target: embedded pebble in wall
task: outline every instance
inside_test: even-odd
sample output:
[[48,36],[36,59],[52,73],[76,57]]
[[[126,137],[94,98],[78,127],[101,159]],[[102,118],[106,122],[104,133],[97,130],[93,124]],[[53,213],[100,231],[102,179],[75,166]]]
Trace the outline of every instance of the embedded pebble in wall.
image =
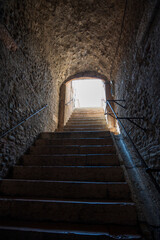
[[11,135],[9,135],[8,139],[12,141],[15,141],[15,137]]
[[19,130],[22,131],[24,131],[24,127],[21,125],[20,127],[19,125]]

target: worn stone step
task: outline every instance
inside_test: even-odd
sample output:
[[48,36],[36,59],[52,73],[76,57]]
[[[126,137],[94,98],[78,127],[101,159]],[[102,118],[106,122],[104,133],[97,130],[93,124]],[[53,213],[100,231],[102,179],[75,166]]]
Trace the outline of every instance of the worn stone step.
[[137,224],[136,208],[134,203],[124,202],[102,202],[86,201],[64,200],[50,200],[16,198],[0,197],[0,217],[5,219],[6,217],[10,219],[22,220],[39,221],[48,221],[59,222],[95,224],[110,224],[133,225],[133,226]]
[[107,125],[108,124],[104,121],[91,121],[93,122],[89,121],[82,121],[84,122],[80,121],[68,121],[66,125],[67,126],[73,126],[71,125],[76,126],[74,125],[79,126],[83,125],[86,126],[90,126],[99,125],[99,126],[103,125]]
[[[63,239],[68,240],[111,240],[116,240],[119,238],[114,235],[113,236],[103,232],[99,233],[95,232],[96,231],[90,232],[80,231],[80,232],[76,230],[69,231],[63,230],[58,231],[57,228],[55,231],[54,229],[50,230],[36,228],[30,227],[31,228],[25,227],[8,227],[0,226],[0,234],[3,239],[12,240],[38,240],[36,239],[43,240],[59,240]],[[124,240],[140,240],[142,239],[140,235],[127,235],[125,234],[118,237]]]
[[84,118],[88,116],[89,115],[91,115],[91,117],[95,117],[96,114],[97,116],[98,117],[104,117],[104,111],[96,112],[97,111],[87,112],[83,111],[85,112],[78,111],[80,112],[76,111],[78,112],[74,111],[73,111],[70,117],[72,117],[76,115],[77,117],[78,115]]
[[98,120],[99,121],[100,120],[104,121],[105,119],[105,114],[104,116],[90,115],[82,116],[84,115],[75,115],[71,116],[68,120],[72,120],[73,121],[78,120],[78,121],[82,120],[80,121],[89,120],[87,121],[95,120],[93,121]]
[[39,156],[33,155],[24,155],[23,158],[23,165],[34,166],[38,165],[41,166],[117,166],[119,165],[119,161],[117,155],[115,154],[63,154],[59,155],[54,154],[56,155],[37,155]]
[[101,125],[103,124],[95,125],[88,125],[90,124],[86,125],[73,125],[75,124],[69,125],[68,124],[63,127],[65,128],[69,128],[73,129],[71,128],[75,129],[73,128],[84,129],[92,129],[90,131],[94,130],[95,129],[101,129],[99,130],[104,129],[104,131],[107,127],[107,125],[105,124]]
[[103,112],[103,114],[101,113],[92,113],[94,114],[90,113],[80,113],[82,114],[77,113],[73,113],[70,118],[74,119],[75,118],[85,118],[83,119],[90,118],[98,118],[103,119],[105,116]]
[[13,178],[16,179],[29,179],[36,180],[41,179],[41,180],[72,181],[104,181],[117,182],[121,182],[125,180],[122,168],[118,166],[100,166],[84,166],[53,166],[54,167],[48,166],[15,166],[13,169]]
[[91,131],[95,132],[100,131],[104,131],[104,130],[108,131],[108,128],[107,127],[101,128],[94,128],[96,129],[88,128],[70,128],[64,127],[63,130],[65,132],[71,131],[72,132],[76,132],[79,131],[84,132],[88,131],[86,132]]
[[94,138],[92,137],[97,138],[102,137],[104,138],[110,136],[111,136],[109,131],[95,131],[97,132],[90,131],[82,132],[76,131],[78,132],[52,132],[54,133],[50,132],[44,132],[39,135],[39,138],[48,139],[66,138]]
[[102,115],[104,114],[104,110],[98,111],[97,110],[91,111],[81,111],[83,110],[79,111],[74,110],[72,113],[72,116],[76,114],[81,115],[85,115],[90,114],[95,115],[93,114]]
[[85,116],[84,115],[80,115],[76,114],[74,115],[73,115],[68,119],[70,120],[74,120],[72,121],[77,120],[83,120],[81,121],[90,120],[88,121],[95,120],[99,120],[97,121],[101,120],[104,121],[105,119],[105,115],[93,115],[89,114]]
[[87,130],[87,129],[91,131],[96,129],[97,130],[107,130],[108,129],[106,125],[92,126],[88,125],[88,126],[83,125],[79,125],[75,126],[76,125],[69,125],[71,126],[66,125],[65,127],[64,125],[63,131],[65,129],[69,129],[67,130],[72,129],[70,130],[74,129],[78,129],[82,130],[80,129],[84,130],[82,129],[86,130]]
[[107,124],[105,118],[101,119],[96,119],[98,120],[92,119],[90,121],[86,119],[83,119],[79,120],[70,118],[67,123],[72,124],[91,124],[89,125],[96,124]]
[[92,113],[93,112],[99,112],[103,113],[104,112],[103,108],[102,108],[96,107],[98,108],[75,108],[73,112],[79,113],[84,112],[82,113],[88,112]]
[[10,196],[41,197],[69,199],[96,199],[117,200],[131,200],[130,193],[128,185],[124,182],[94,182],[64,181],[28,180],[9,179],[5,179],[0,181],[0,195]]
[[104,115],[104,111],[102,112],[103,111],[99,112],[95,111],[89,112],[78,112],[74,111],[71,116],[71,117],[78,116],[85,117],[86,116],[90,116],[92,117],[99,116],[97,117],[102,116]]
[[89,124],[96,123],[106,123],[106,121],[105,117],[98,118],[92,117],[94,118],[89,117],[91,118],[69,118],[68,122],[73,123],[91,123]]
[[88,112],[88,113],[83,112],[79,113],[77,112],[73,112],[71,116],[69,117],[72,118],[77,117],[84,118],[84,119],[89,117],[92,118],[104,118],[105,114],[104,116],[104,112],[100,112],[98,113],[94,112],[92,113]]
[[48,145],[44,146],[32,146],[30,149],[30,153],[33,154],[50,154],[68,154],[66,153],[75,154],[96,154],[101,153],[99,154],[106,153],[116,153],[116,149],[115,149],[114,145],[62,145],[64,146],[56,145]]
[[74,112],[73,110],[72,115],[75,114],[103,114],[104,112],[104,110],[102,109],[87,109],[89,110],[85,109],[74,109]]
[[76,139],[78,138],[69,139],[71,138],[67,139],[58,139],[52,140],[44,139],[40,139],[36,140],[35,145],[73,145],[71,144],[78,145],[106,145],[110,144],[108,145],[113,145],[113,141],[111,137],[107,137],[109,138],[82,138]]
[[134,226],[121,226],[123,225],[118,226],[107,224],[108,225],[80,224],[58,223],[44,222],[12,221],[10,220],[6,221],[2,220],[4,221],[0,221],[0,234],[3,239],[10,240],[37,240],[63,240],[61,239],[70,240],[115,240],[119,239],[128,240],[140,240],[141,238],[136,227]]
[[93,125],[89,124],[83,124],[79,125],[81,124],[76,125],[78,124],[75,124],[71,123],[73,124],[67,123],[64,128],[87,128],[94,129],[103,128],[107,128],[107,124],[91,124]]

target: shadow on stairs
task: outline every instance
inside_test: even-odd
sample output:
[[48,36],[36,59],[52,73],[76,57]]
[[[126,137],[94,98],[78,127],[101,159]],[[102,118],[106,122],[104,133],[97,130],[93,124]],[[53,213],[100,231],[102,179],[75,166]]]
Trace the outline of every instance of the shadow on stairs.
[[136,207],[131,198],[130,190],[124,176],[123,171],[120,165],[112,139],[105,120],[103,109],[75,109],[71,117],[65,127],[63,132],[47,133],[41,133],[39,138],[30,149],[30,154],[23,156],[23,164],[14,167],[12,175],[10,179],[3,179],[0,184],[0,214],[1,218],[0,223],[0,234],[2,239],[15,240],[36,240],[45,240],[49,239],[60,240],[99,240],[122,239],[129,240],[142,239],[139,230],[136,211]]

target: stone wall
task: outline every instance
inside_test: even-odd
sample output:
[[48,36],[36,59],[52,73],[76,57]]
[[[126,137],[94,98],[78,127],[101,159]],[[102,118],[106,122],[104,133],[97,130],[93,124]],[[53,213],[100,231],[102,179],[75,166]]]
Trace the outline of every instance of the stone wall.
[[0,50],[0,66],[1,91],[0,95],[1,123],[0,129],[1,133],[0,135],[17,124],[25,118],[32,114],[39,109],[48,104],[47,108],[29,120],[6,136],[1,139],[0,166],[0,177],[4,177],[7,173],[9,167],[18,162],[19,159],[34,141],[40,132],[47,131],[53,131],[57,124],[57,107],[58,97],[57,84],[55,84],[55,80],[52,76],[49,66],[40,44],[37,40],[36,36],[30,31],[25,17],[24,16],[25,4],[21,1],[4,1],[4,6],[1,5],[1,33]]
[[[117,111],[120,116],[144,117],[144,120],[136,120],[136,122],[146,129],[146,133],[124,119],[123,122],[130,134],[149,168],[160,168],[160,100],[160,71],[159,67],[160,59],[160,7],[159,1],[146,1],[142,17],[138,21],[133,21],[133,17],[137,20],[136,14],[137,8],[136,10],[132,4],[127,5],[126,20],[124,26],[124,31],[122,37],[120,49],[116,59],[115,64],[117,67],[119,64],[119,68],[115,69],[112,76],[115,81],[115,99],[125,99],[126,110],[117,106]],[[160,173],[152,173],[160,185]],[[128,33],[132,33],[130,37]]]
[[64,112],[65,110],[64,119],[64,125],[66,124],[70,117],[73,111],[74,107],[74,94],[72,85],[72,81],[66,83],[66,87],[65,102],[65,107]]

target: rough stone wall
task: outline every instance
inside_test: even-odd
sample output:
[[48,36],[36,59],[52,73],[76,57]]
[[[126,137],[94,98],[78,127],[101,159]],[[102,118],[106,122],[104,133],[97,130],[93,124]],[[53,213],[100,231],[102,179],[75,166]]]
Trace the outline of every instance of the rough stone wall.
[[[160,58],[160,4],[156,1],[146,1],[144,7],[143,16],[136,22],[132,19],[138,19],[136,11],[137,11],[131,3],[127,6],[126,20],[124,26],[124,30],[122,38],[120,50],[115,62],[116,66],[120,65],[119,68],[115,69],[112,77],[115,81],[115,99],[125,99],[125,102],[127,109],[125,110],[117,106],[117,111],[120,116],[127,116],[144,117],[146,120],[135,121],[141,126],[147,129],[146,133],[124,119],[123,122],[127,130],[131,129],[130,134],[132,138],[148,166],[151,168],[160,168],[160,117],[159,119],[160,111],[160,72],[159,68]],[[160,185],[160,173],[152,173]],[[132,33],[129,37],[129,28]]]
[[[0,177],[4,177],[6,174],[9,167],[16,163],[20,157],[28,148],[33,142],[40,132],[47,131],[53,131],[56,126],[57,102],[53,100],[58,98],[57,87],[51,74],[48,63],[41,47],[34,34],[29,30],[26,18],[24,17],[25,13],[25,2],[23,5],[23,1],[3,1],[4,6],[1,5],[1,27],[4,31],[4,38],[1,34],[0,49],[0,75],[1,83],[0,87],[1,91],[0,96],[1,122],[0,131],[3,133],[48,103],[48,107],[40,113],[29,120],[5,137],[1,139],[0,166]],[[9,48],[9,41],[14,43],[17,45],[17,49]]]

